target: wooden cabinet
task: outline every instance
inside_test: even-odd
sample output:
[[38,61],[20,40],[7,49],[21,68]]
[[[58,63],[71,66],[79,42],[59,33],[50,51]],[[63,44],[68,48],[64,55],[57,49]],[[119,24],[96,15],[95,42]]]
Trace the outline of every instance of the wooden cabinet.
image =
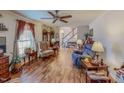
[[0,83],[4,82],[10,79],[9,66],[9,56],[3,56],[1,57],[0,58]]
[[49,43],[49,46],[51,46],[51,41],[54,37],[55,39],[55,37],[54,33],[55,35],[54,31],[52,31],[48,32],[48,31],[44,29],[42,35],[43,36],[42,40]]

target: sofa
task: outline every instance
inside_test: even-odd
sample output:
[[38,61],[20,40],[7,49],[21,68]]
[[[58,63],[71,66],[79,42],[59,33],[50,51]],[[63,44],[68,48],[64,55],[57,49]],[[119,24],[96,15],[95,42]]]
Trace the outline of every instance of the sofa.
[[85,44],[83,48],[81,49],[83,50],[78,51],[80,50],[74,50],[72,53],[72,58],[73,66],[74,64],[77,68],[81,68],[81,58],[89,57],[93,58],[95,56],[95,52],[94,52],[90,49],[92,49],[92,44]]
[[48,42],[40,42],[39,57],[44,58],[54,55],[54,49],[53,51],[50,47],[49,49],[49,45]]

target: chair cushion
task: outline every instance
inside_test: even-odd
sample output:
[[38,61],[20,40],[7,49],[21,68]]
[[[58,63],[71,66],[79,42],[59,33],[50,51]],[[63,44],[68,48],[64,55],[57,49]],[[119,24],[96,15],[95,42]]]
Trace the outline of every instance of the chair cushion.
[[91,50],[92,48],[92,44],[86,44],[84,48],[87,49]]
[[49,56],[54,54],[54,51],[52,50],[47,50],[40,52],[41,57],[44,57]]
[[82,55],[83,52],[79,50],[75,50],[72,52],[78,54]]
[[93,58],[95,56],[95,52],[91,51],[93,50],[88,50],[87,48],[87,54],[91,56]]

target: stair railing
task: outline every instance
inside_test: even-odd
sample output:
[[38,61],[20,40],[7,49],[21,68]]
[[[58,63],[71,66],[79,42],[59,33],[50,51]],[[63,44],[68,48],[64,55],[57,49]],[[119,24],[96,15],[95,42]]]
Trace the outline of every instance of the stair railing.
[[[77,31],[75,34],[75,29],[77,28],[73,28],[72,31],[71,31],[62,38],[62,46],[65,47],[67,42],[71,39],[76,35],[77,35]],[[64,41],[69,35],[70,37],[65,41]],[[70,35],[71,35],[72,36],[70,36]]]

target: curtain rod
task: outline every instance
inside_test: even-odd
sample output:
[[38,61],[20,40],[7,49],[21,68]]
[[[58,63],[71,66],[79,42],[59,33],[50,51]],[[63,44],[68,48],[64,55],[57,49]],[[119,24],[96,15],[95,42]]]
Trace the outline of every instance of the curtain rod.
[[25,22],[27,21],[17,19],[16,21],[23,21],[28,24],[31,24],[36,25],[30,22]]

